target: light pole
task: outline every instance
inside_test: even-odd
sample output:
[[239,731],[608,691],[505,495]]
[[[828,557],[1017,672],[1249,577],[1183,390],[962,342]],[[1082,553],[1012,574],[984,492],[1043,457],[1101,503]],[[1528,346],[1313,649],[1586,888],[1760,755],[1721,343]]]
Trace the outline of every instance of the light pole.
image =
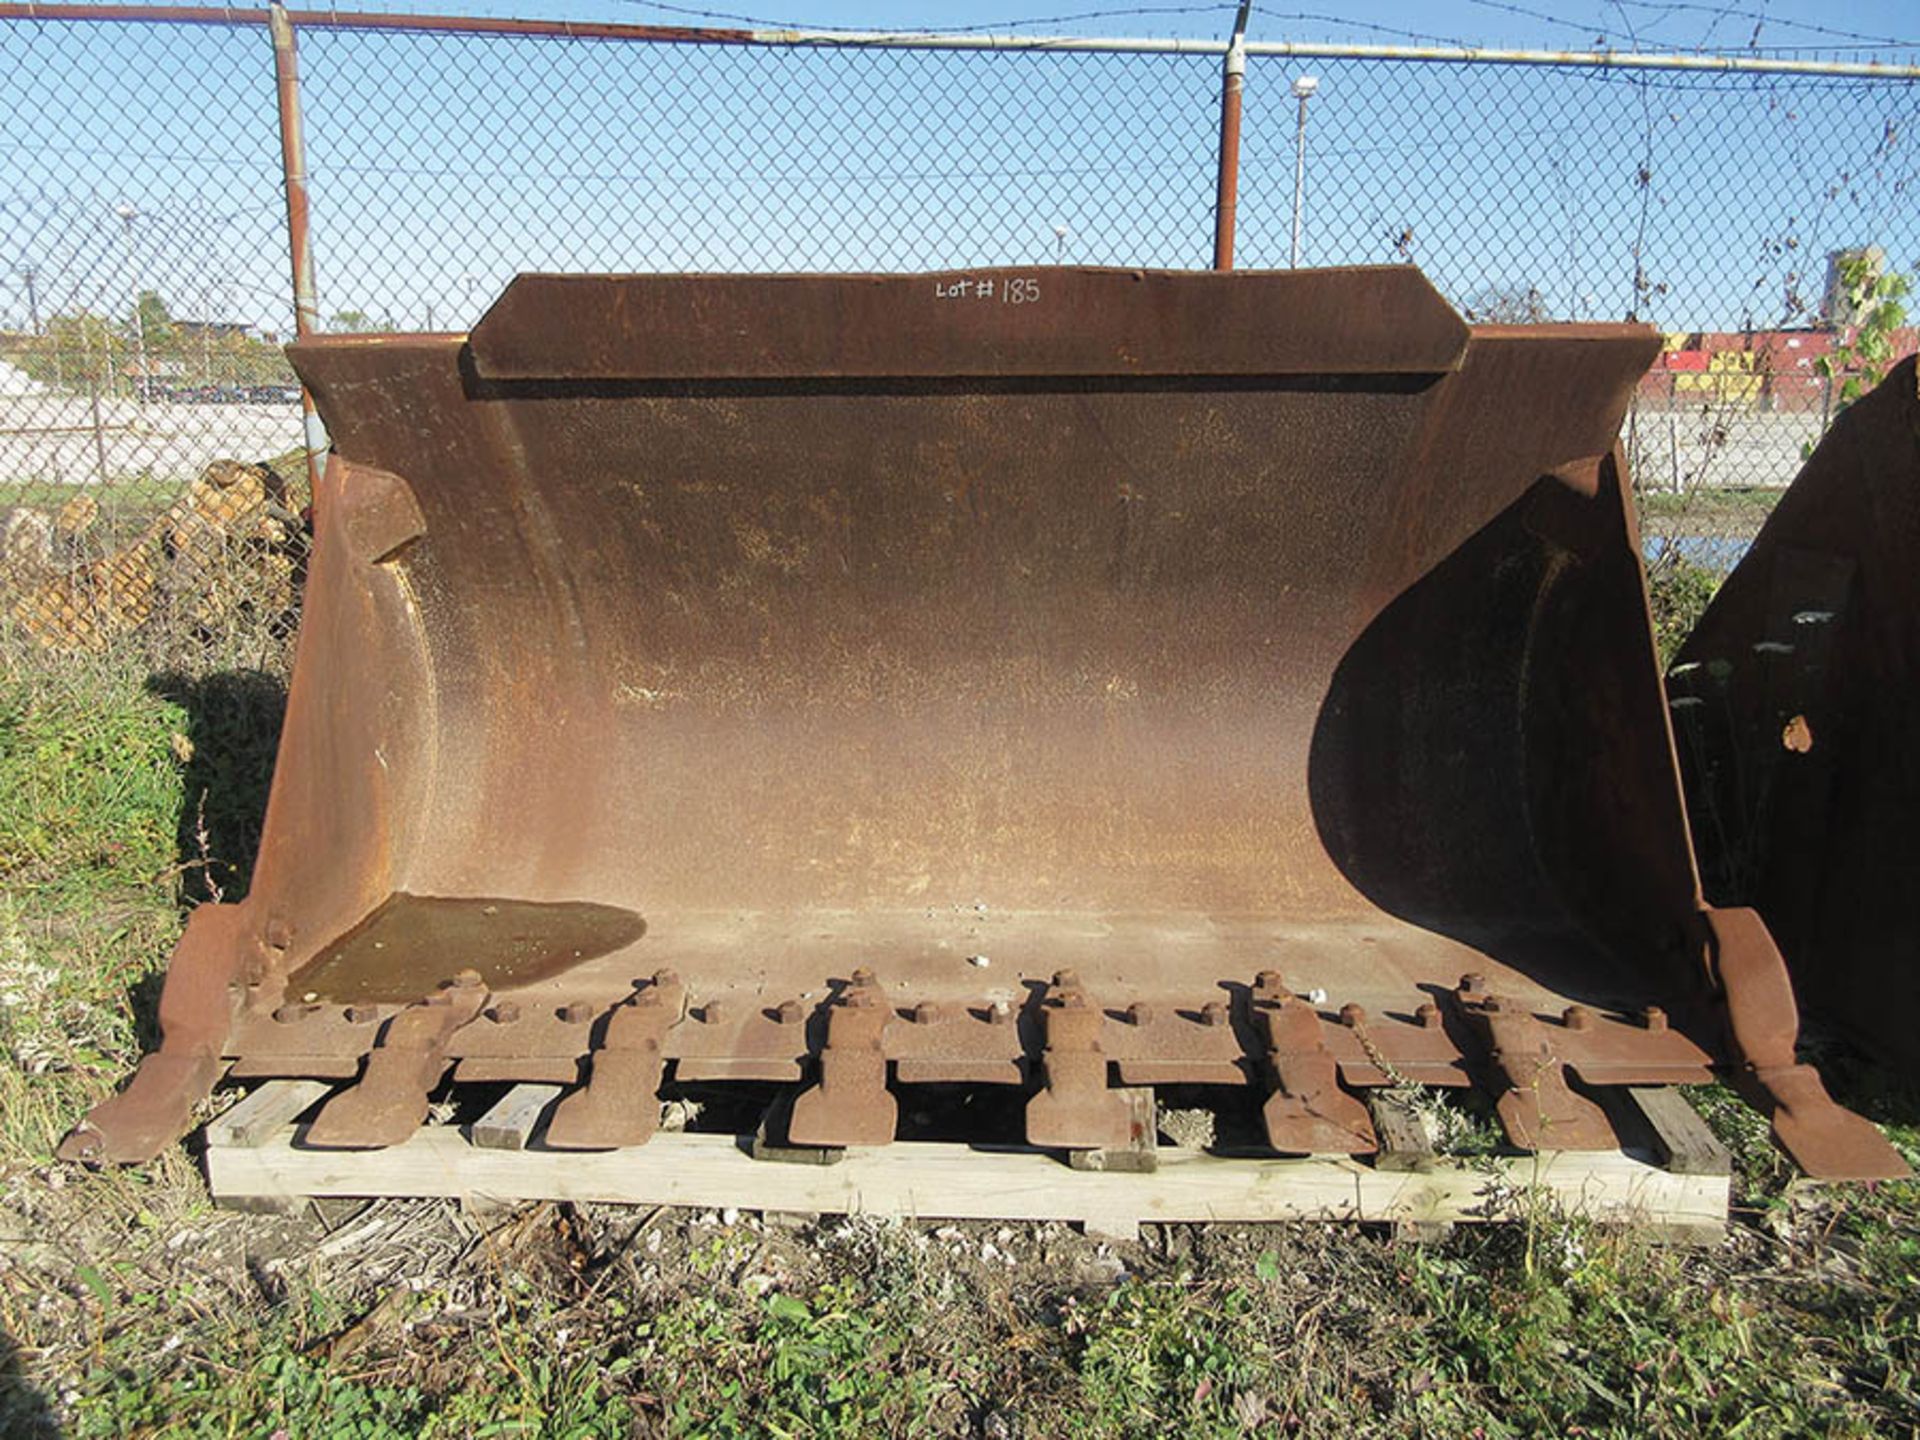
[[1066,224],[1056,224],[1052,227],[1056,240],[1056,265],[1063,264],[1066,240],[1070,232]]
[[147,369],[143,318],[141,312],[139,281],[133,222],[140,213],[132,203],[123,201],[116,207],[115,212],[122,221],[126,247],[129,282],[132,297],[139,400],[144,403],[148,395]]
[[1315,76],[1303,75],[1292,81],[1291,92],[1297,101],[1296,160],[1292,215],[1292,234],[1290,256],[1290,268],[1296,268],[1300,265],[1305,170],[1307,113],[1309,99],[1317,92],[1319,81]]
[[19,266],[18,272],[24,281],[28,303],[31,333],[37,336],[42,333],[37,301],[37,285],[38,267],[31,264]]

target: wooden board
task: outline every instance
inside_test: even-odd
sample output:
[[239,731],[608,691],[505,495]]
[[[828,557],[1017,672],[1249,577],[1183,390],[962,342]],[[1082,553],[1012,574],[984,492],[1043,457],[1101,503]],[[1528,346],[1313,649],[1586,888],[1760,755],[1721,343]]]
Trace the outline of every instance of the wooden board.
[[1374,1161],[1375,1169],[1408,1172],[1431,1170],[1436,1162],[1436,1156],[1419,1114],[1404,1097],[1384,1090],[1370,1090],[1366,1097],[1380,1146]]
[[206,1136],[209,1147],[253,1147],[265,1143],[332,1092],[335,1087],[331,1082],[304,1079],[268,1081],[254,1089],[230,1109],[207,1123]]
[[1676,1173],[1724,1176],[1732,1173],[1732,1155],[1679,1090],[1668,1087],[1631,1087],[1625,1092],[1652,1129],[1655,1146],[1668,1169]]
[[562,1095],[563,1087],[556,1084],[523,1083],[515,1086],[480,1119],[473,1124],[470,1138],[474,1146],[486,1149],[517,1151],[526,1150],[548,1107]]
[[1444,1161],[1423,1172],[1384,1171],[1351,1159],[1227,1159],[1188,1149],[1162,1148],[1155,1173],[1076,1171],[1047,1153],[915,1142],[849,1152],[832,1167],[757,1163],[732,1136],[663,1132],[645,1146],[609,1153],[475,1148],[454,1127],[425,1127],[406,1143],[383,1150],[348,1152],[302,1148],[286,1124],[266,1143],[251,1148],[209,1144],[206,1157],[213,1196],[224,1205],[308,1197],[449,1197],[463,1199],[590,1201],[810,1213],[858,1213],[926,1219],[1067,1220],[1124,1236],[1141,1222],[1371,1221],[1432,1223],[1518,1219],[1543,1195],[1571,1211],[1602,1221],[1697,1232],[1726,1222],[1731,1184],[1725,1176],[1678,1174],[1624,1153],[1557,1153],[1469,1163]]

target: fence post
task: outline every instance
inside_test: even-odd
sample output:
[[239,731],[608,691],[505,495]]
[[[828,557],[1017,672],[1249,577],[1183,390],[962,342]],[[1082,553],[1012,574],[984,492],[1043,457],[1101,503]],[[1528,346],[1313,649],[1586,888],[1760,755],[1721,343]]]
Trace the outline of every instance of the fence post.
[[1245,35],[1251,0],[1242,0],[1236,16],[1233,34],[1223,62],[1213,269],[1230,270],[1233,264],[1241,126],[1242,100],[1246,62]]
[[[309,199],[300,102],[297,48],[294,27],[284,5],[275,0],[269,11],[269,30],[273,46],[287,214],[288,245],[295,307],[295,337],[304,338],[319,329],[315,280],[309,238]],[[310,485],[317,485],[321,458],[328,441],[304,385],[301,390],[304,439]]]

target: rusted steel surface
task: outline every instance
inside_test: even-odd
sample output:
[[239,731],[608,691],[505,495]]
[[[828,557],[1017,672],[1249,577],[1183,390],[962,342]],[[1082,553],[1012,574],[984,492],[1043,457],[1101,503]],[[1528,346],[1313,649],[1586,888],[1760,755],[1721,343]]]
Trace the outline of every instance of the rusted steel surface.
[[[1318,377],[1324,390],[1355,376],[1396,376],[1403,390],[1460,367],[1470,330],[1415,269],[1373,269],[1361,291],[1324,283],[1325,271],[1292,285],[1281,275],[1251,276],[1247,292],[1185,272],[1060,269],[993,270],[912,277],[889,275],[523,276],[514,281],[467,339],[477,379],[494,382],[626,381],[625,393],[644,400],[666,380],[779,381],[788,402],[802,402],[835,379],[981,381],[982,403],[999,389],[1033,389],[1035,380],[1151,377],[1166,382],[1237,380],[1244,388],[1259,377]],[[930,392],[919,406],[888,403],[899,386],[876,386],[866,393],[876,413],[935,425],[950,420]],[[690,408],[746,419],[752,408],[737,404]],[[1248,303],[1257,289],[1272,293],[1267,306]],[[534,392],[486,390],[501,399]]]
[[1842,413],[1714,599],[1678,657],[1669,685],[1707,884],[1720,899],[1756,905],[1785,953],[1800,1003],[1834,1018],[1889,1065],[1910,1078],[1920,1078],[1920,911],[1913,879],[1920,871],[1920,403],[1914,358],[1908,357],[1880,385]]
[[[587,1081],[573,1144],[631,1143],[611,1112],[667,1080],[777,1082],[794,1097],[789,1138],[798,1145],[878,1144],[894,1133],[896,1086],[1019,1086],[1032,1142],[1093,1151],[1128,1144],[1132,1114],[1113,1085],[1201,1083],[1252,1089],[1277,1147],[1365,1152],[1372,1130],[1350,1092],[1375,1084],[1673,1084],[1793,1035],[1793,1003],[1748,953],[1754,1013],[1740,1030],[1697,891],[1615,437],[1629,393],[1660,342],[1644,326],[1469,328],[1409,269],[1223,274],[1035,269],[910,276],[523,278],[469,337],[315,337],[292,352],[334,436],[282,749],[252,892],[227,918],[235,949],[213,990],[183,971],[194,1024],[161,1052],[231,1057],[243,1074],[359,1075],[385,1098],[328,1126],[327,1143],[387,1143],[437,1064],[459,1079]],[[193,1086],[153,1083],[118,1101],[77,1138],[122,1158],[185,1124]],[[473,1016],[443,1034],[414,1016],[466,969]],[[1855,1134],[1826,1172],[1884,1174],[1893,1153]],[[1840,1111],[1796,1088],[1793,1109],[1817,1127]],[[1771,1051],[1758,1092],[1798,1087]],[[637,1008],[667,969],[680,998]]]

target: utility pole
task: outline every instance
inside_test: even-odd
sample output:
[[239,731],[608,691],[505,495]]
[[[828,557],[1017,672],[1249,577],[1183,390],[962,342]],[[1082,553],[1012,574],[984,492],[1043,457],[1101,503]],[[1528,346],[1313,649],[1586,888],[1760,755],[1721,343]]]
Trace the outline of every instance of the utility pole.
[[123,201],[116,208],[115,212],[122,221],[126,248],[129,283],[132,299],[138,381],[137,398],[143,404],[148,396],[147,366],[143,316],[141,312],[139,275],[133,227],[133,221],[140,213],[132,203]]
[[37,291],[36,287],[38,270],[37,266],[29,264],[20,267],[18,272],[24,280],[28,303],[31,332],[36,336],[42,333],[37,301]]

